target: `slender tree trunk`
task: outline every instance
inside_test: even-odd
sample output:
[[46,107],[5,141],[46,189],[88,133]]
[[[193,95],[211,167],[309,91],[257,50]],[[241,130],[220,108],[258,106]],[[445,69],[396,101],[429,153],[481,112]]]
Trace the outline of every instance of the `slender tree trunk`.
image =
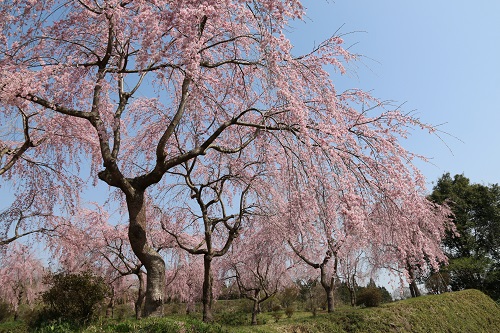
[[203,303],[203,322],[212,322],[213,320],[212,308],[213,294],[212,290],[213,280],[212,274],[211,270],[212,256],[208,254],[204,254],[204,270],[203,293],[202,299]]
[[415,281],[413,281],[409,284],[410,292],[412,297],[417,297],[421,296],[421,294]]
[[335,282],[334,278],[328,279],[326,272],[326,271],[323,266],[319,268],[321,273],[320,281],[325,291],[327,300],[327,312],[330,313],[334,311],[334,282]]
[[109,318],[113,318],[114,316],[115,297],[114,288],[111,288],[111,295],[109,301],[107,305],[106,312],[106,317]]
[[150,246],[147,241],[147,230],[146,209],[144,201],[144,192],[136,191],[135,195],[127,196],[127,204],[130,218],[129,231],[129,239],[134,252],[146,269],[147,273],[147,279],[144,308],[144,316],[161,316],[164,297],[164,289],[166,281],[165,274],[165,265],[164,261],[157,251]]
[[139,282],[139,286],[137,298],[135,304],[135,313],[136,319],[141,319],[144,305],[145,297],[145,291],[144,284],[145,286],[144,276],[143,272],[139,271],[139,273],[137,274]]
[[355,275],[352,275],[350,279],[352,280],[350,282],[348,277],[347,285],[349,290],[350,296],[350,302],[353,307],[356,305],[356,286]]
[[408,271],[411,281],[409,285],[410,291],[412,297],[417,297],[421,296],[421,294],[415,281],[415,274],[412,266],[408,263]]
[[260,313],[260,307],[259,296],[260,290],[256,289],[254,293],[254,297],[252,298],[251,298],[253,302],[252,314],[252,318],[251,325],[257,325],[257,314]]
[[259,303],[257,298],[254,298],[253,300],[252,317],[251,321],[251,325],[257,325],[257,315],[259,312]]
[[349,288],[350,296],[350,301],[352,307],[353,305],[353,308],[356,304],[356,296],[354,288]]
[[23,290],[21,290],[17,296],[17,307],[15,308],[14,315],[14,321],[17,321],[19,318],[19,308],[21,304],[23,294]]

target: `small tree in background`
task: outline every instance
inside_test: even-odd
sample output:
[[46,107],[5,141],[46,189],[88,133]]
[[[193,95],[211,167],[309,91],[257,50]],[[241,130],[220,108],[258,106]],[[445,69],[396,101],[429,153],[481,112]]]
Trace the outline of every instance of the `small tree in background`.
[[20,306],[26,305],[30,308],[34,306],[37,294],[44,289],[42,281],[45,272],[41,261],[35,257],[34,253],[29,247],[17,242],[15,242],[7,245],[4,249],[6,253],[0,253],[0,299],[7,303],[13,311],[14,317],[14,321],[18,319]]
[[380,290],[376,288],[372,287],[366,287],[368,288],[364,288],[359,292],[357,300],[357,305],[363,305],[367,307],[374,307],[379,306],[382,301],[382,296]]

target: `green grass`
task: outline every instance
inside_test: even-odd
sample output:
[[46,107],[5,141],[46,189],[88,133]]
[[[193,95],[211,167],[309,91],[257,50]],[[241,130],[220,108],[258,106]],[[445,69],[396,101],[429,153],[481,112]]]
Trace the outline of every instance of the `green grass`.
[[[177,315],[161,318],[146,319],[139,321],[128,319],[119,321],[115,320],[104,320],[81,331],[83,333],[105,332],[172,333],[283,333],[375,333],[379,332],[390,333],[434,333],[500,333],[500,307],[487,296],[475,289],[432,296],[426,296],[390,303],[374,308],[356,308],[344,307],[337,309],[333,314],[320,313],[315,317],[306,312],[296,312],[291,319],[284,316],[276,322],[270,313],[259,314],[260,325],[255,326],[236,324],[237,326],[217,324],[208,325],[201,322],[200,318]],[[10,322],[0,324],[0,332],[28,332],[26,326]],[[234,314],[240,318],[219,317],[230,323],[249,322],[249,314]],[[69,332],[64,326],[45,329],[40,332]]]

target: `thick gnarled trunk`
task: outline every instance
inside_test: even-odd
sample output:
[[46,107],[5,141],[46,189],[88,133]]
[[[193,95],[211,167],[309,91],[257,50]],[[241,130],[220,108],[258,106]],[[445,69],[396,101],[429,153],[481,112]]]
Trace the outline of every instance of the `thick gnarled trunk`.
[[211,255],[205,254],[204,257],[204,270],[203,293],[202,299],[203,305],[203,322],[212,322],[213,320],[212,308],[213,294],[212,287],[213,283],[213,279],[211,269],[211,265],[213,257]]
[[144,305],[144,317],[155,316],[161,316],[164,297],[165,277],[165,264],[163,259],[157,251],[148,244],[147,239],[147,230],[146,209],[144,201],[144,192],[137,192],[132,196],[127,196],[127,204],[130,218],[128,234],[131,246],[135,254],[144,266],[147,272],[146,291]]

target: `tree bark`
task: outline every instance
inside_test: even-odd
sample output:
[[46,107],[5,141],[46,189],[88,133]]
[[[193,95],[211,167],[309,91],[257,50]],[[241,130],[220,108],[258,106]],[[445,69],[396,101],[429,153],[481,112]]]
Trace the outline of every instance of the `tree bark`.
[[350,288],[349,290],[350,294],[350,302],[352,307],[354,307],[356,304],[356,296],[354,288]]
[[409,285],[410,291],[412,297],[417,297],[421,296],[421,294],[415,281],[415,275],[414,270],[410,263],[408,261],[407,267],[408,265],[408,270],[409,276],[411,280],[409,281],[411,281]]
[[257,314],[260,313],[260,306],[259,297],[260,289],[259,291],[258,289],[254,291],[254,296],[252,299],[253,302],[252,315],[251,325],[257,325]]
[[351,280],[350,282],[348,277],[348,287],[350,295],[350,302],[352,307],[354,307],[356,304],[356,286],[355,275],[353,275],[351,276]]
[[127,195],[127,204],[130,218],[128,234],[131,246],[135,254],[144,266],[147,272],[147,279],[144,306],[144,316],[161,316],[163,312],[164,289],[166,281],[165,272],[165,264],[163,259],[156,250],[149,245],[147,241],[147,230],[146,209],[144,201],[144,192],[137,191],[132,195]]
[[417,297],[421,296],[421,294],[415,281],[413,281],[409,284],[410,292],[412,297]]
[[135,313],[136,319],[141,319],[144,306],[145,298],[145,291],[144,284],[145,286],[144,276],[143,272],[139,271],[139,273],[137,274],[139,282],[139,286],[137,298],[135,304]]
[[208,254],[204,254],[204,270],[203,293],[202,299],[203,303],[203,321],[208,323],[213,321],[212,306],[213,294],[212,290],[213,280],[211,269],[211,265],[213,257]]
[[335,282],[334,278],[328,279],[326,271],[323,265],[322,267],[321,265],[320,270],[321,274],[320,281],[325,291],[327,299],[327,312],[330,313],[334,311],[334,282]]
[[252,314],[251,325],[257,325],[257,315],[259,312],[259,304],[258,299],[254,299],[253,302]]
[[114,289],[115,288],[111,288],[111,293],[109,301],[107,305],[106,312],[106,317],[109,318],[114,318],[115,297]]

